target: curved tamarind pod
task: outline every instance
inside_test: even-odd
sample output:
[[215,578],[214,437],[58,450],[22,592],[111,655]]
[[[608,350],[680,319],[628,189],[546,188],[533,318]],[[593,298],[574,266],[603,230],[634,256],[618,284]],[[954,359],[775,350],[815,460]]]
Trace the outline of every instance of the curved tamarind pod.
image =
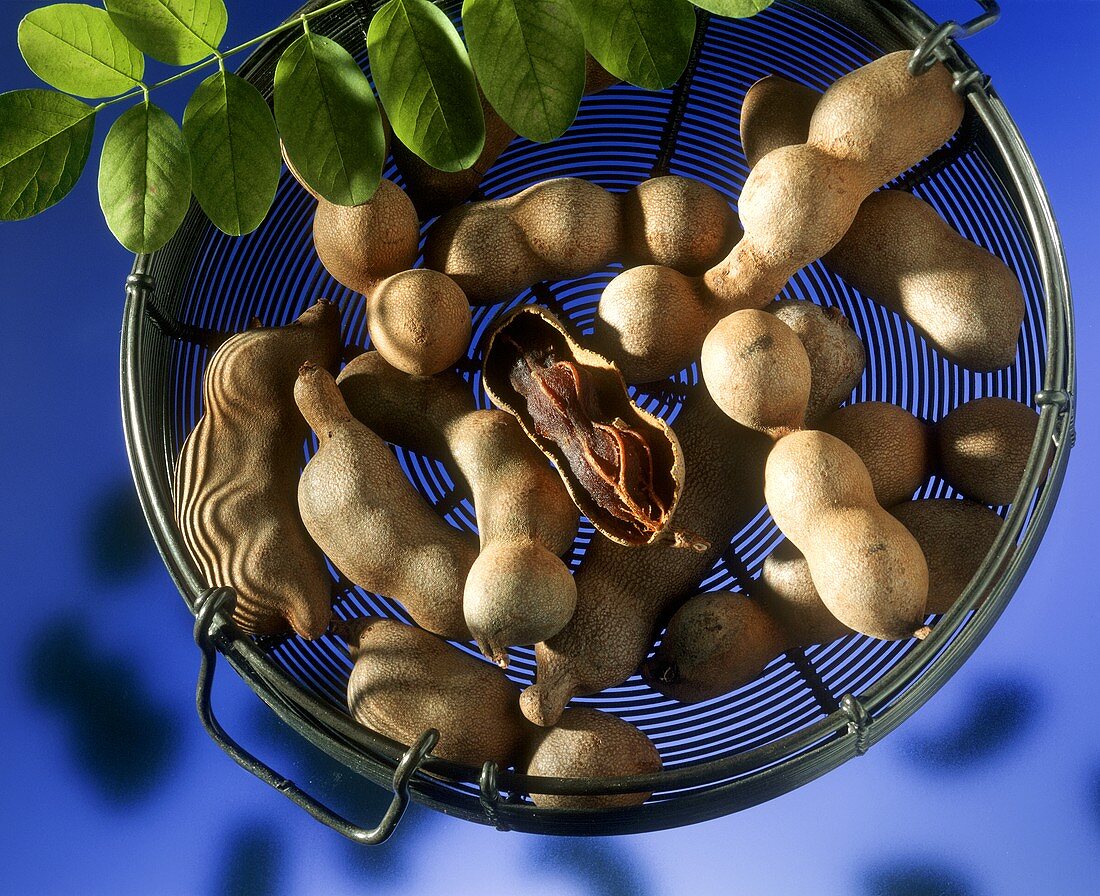
[[304,441],[309,432],[292,399],[298,368],[309,359],[328,368],[336,365],[340,349],[340,314],[336,305],[320,299],[291,325],[274,328],[252,328],[229,339],[215,352],[206,369],[203,384],[203,415],[181,448],[174,475],[175,516],[185,542],[209,585],[234,587],[237,597],[232,617],[245,632],[271,636],[292,630],[306,638],[317,638],[326,631],[331,613],[331,578],[320,550],[311,539],[298,514],[295,498]]
[[[456,172],[443,172],[429,165],[396,140],[392,145],[393,157],[406,183],[407,190],[421,218],[426,220],[464,202],[476,191],[487,172],[516,136],[515,132],[491,106],[479,89],[486,134],[484,148],[471,168]],[[619,82],[596,62],[594,58],[586,54],[586,95],[597,93]]]
[[302,367],[294,387],[295,402],[318,437],[319,448],[303,470],[298,489],[298,502],[303,522],[312,537],[341,572],[362,588],[400,600],[419,625],[442,637],[465,640],[470,636],[462,614],[462,588],[477,553],[472,538],[442,521],[413,488],[389,448],[375,433],[353,418],[332,375],[308,363]]
[[674,424],[689,474],[673,523],[697,533],[711,544],[705,552],[669,550],[658,545],[629,548],[595,534],[576,577],[578,600],[573,617],[556,636],[536,645],[537,678],[524,692],[520,703],[526,718],[542,726],[553,725],[573,696],[591,694],[622,683],[638,669],[667,614],[694,589],[735,535],[761,509],[763,497],[760,481],[771,440],[731,422],[702,390],[685,405]]
[[904,526],[882,508],[875,499],[870,474],[857,453],[842,441],[824,432],[804,430],[780,438],[768,457],[765,475],[765,494],[768,506],[778,527],[806,558],[815,588],[830,611],[847,626],[878,639],[891,640],[921,634],[929,586],[929,570],[920,546]]
[[[1014,363],[1026,304],[1019,281],[1013,271],[995,255],[955,232],[928,203],[902,190],[878,191],[865,199],[843,239],[821,258],[826,267],[871,299],[910,320],[938,351],[956,364],[979,371],[994,370]],[[741,118],[742,140],[751,166],[767,148],[805,141],[818,92],[774,75],[754,84],[746,95]]]
[[354,665],[347,685],[348,708],[359,723],[402,744],[412,744],[427,727],[439,731],[439,740],[432,753],[437,757],[475,767],[491,760],[503,768],[520,761],[526,751],[526,743],[535,733],[516,708],[517,687],[497,669],[422,630],[391,619],[360,618],[334,624],[334,628],[348,644]]
[[[952,75],[940,62],[917,78],[908,73],[908,51],[888,54],[838,79],[824,94],[813,115],[806,143],[777,147],[758,160],[745,184],[738,204],[744,235],[727,258],[698,278],[690,278],[666,268],[635,268],[618,275],[604,291],[597,314],[596,336],[630,382],[645,382],[667,376],[690,363],[697,354],[708,329],[733,311],[761,307],[773,299],[795,272],[830,251],[846,233],[860,205],[871,192],[923,159],[952,135],[962,120],[963,101],[952,89]],[[681,317],[706,323],[701,332],[690,325],[670,327],[667,322]]]
[[502,666],[508,665],[507,647],[537,642],[558,632],[572,614],[576,600],[575,583],[559,555],[572,546],[579,515],[563,484],[511,415],[499,410],[476,410],[469,387],[454,372],[432,377],[408,376],[390,366],[375,352],[366,352],[351,361],[337,380],[352,413],[384,439],[450,462],[471,489],[482,550],[466,577],[463,600],[465,620],[484,654]]
[[472,304],[486,304],[508,299],[540,280],[576,277],[601,269],[619,254],[623,239],[622,215],[619,197],[596,184],[577,178],[558,178],[540,182],[510,197],[468,204],[451,210],[434,224],[425,243],[425,265],[451,277],[463,290]]

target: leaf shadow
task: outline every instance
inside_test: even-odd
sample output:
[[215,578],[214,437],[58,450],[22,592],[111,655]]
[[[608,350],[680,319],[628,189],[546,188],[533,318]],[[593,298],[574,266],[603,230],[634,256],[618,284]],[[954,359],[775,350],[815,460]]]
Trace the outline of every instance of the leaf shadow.
[[288,892],[288,865],[286,844],[277,827],[267,822],[251,821],[240,824],[230,835],[224,845],[216,883],[211,891],[214,896],[277,896]]
[[1039,686],[1023,677],[1008,675],[983,681],[970,694],[952,722],[939,731],[930,731],[914,734],[901,744],[901,752],[912,763],[937,772],[957,773],[969,771],[994,762],[1008,754],[1021,743],[1034,728],[1040,715],[1042,703]]
[[30,699],[56,716],[62,724],[74,762],[103,798],[119,806],[131,806],[149,797],[166,779],[180,757],[180,742],[173,713],[157,701],[148,688],[145,676],[123,657],[99,649],[89,642],[86,625],[79,616],[66,615],[53,619],[32,636],[22,662],[23,685]]
[[116,586],[132,582],[152,566],[158,554],[132,482],[126,479],[111,484],[94,497],[86,512],[83,545],[85,561],[91,574],[104,585]]
[[859,892],[868,896],[974,896],[978,893],[968,875],[960,869],[949,864],[925,858],[915,859],[900,858],[881,861],[863,872],[860,878]]

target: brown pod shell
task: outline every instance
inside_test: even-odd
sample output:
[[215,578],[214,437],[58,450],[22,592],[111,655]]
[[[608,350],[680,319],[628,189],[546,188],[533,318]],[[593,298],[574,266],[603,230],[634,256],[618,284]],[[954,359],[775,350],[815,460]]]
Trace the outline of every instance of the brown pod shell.
[[[637,407],[630,399],[620,371],[600,355],[576,344],[553,314],[540,306],[526,305],[501,319],[490,333],[484,354],[483,383],[492,401],[517,419],[524,431],[556,467],[575,504],[601,533],[620,544],[635,546],[664,542],[701,549],[691,534],[672,529],[671,523],[685,482],[684,455],[674,432],[662,419]],[[562,374],[563,389],[576,390],[580,412],[590,415],[586,422],[607,441],[598,446],[612,453],[606,460],[614,468],[609,472],[595,468],[589,442],[576,447],[583,457],[571,457],[568,448],[547,431],[545,421],[533,418],[529,397],[517,388],[517,376],[529,377],[536,399],[554,399],[553,410],[561,403],[557,394],[550,395],[535,368]],[[628,445],[642,456],[638,463],[649,465],[641,473],[648,492],[645,508],[621,487],[625,472],[621,462]],[[611,490],[602,502],[591,492],[592,486]]]
[[648,178],[632,188],[622,198],[626,259],[633,264],[650,264],[666,266],[687,274],[700,274],[726,256],[732,246],[741,236],[740,227],[729,203],[721,193],[703,182],[677,175]]
[[852,629],[840,622],[824,604],[813,583],[808,563],[803,555],[790,540],[784,539],[764,561],[760,579],[754,592],[763,607],[778,621],[786,632],[787,647],[806,647],[818,644],[826,644],[852,633]]
[[412,744],[428,728],[439,730],[439,739],[431,754],[436,757],[476,768],[490,760],[505,768],[521,760],[530,729],[517,708],[518,689],[499,669],[458,649],[426,631],[393,620],[369,618],[338,624],[337,628],[348,643],[354,664],[348,684],[348,706],[354,718],[368,728],[404,745]]
[[313,225],[313,238],[317,255],[328,272],[341,284],[365,295],[369,294],[378,281],[412,267],[419,253],[420,229],[415,209],[403,190],[391,181],[383,179],[370,201],[354,207],[339,206],[320,198],[318,202]]
[[[660,754],[648,737],[633,725],[611,714],[587,707],[567,709],[555,726],[537,732],[533,735],[531,757],[525,770],[528,775],[544,777],[579,778],[623,777],[656,773],[662,769]],[[574,796],[531,793],[532,801],[540,808],[558,809],[565,808],[597,809],[626,807],[642,804],[651,794],[647,792],[610,795]]]
[[843,441],[856,451],[866,466],[871,477],[876,499],[881,506],[889,507],[911,498],[918,488],[926,482],[931,472],[930,435],[926,424],[901,407],[885,402],[872,401],[849,405],[836,411],[824,420],[820,428]]
[[914,537],[876,502],[870,476],[858,455],[842,441],[824,432],[806,430],[779,439],[769,456],[765,471],[765,497],[775,523],[806,557],[814,585],[825,604],[841,622],[860,632],[886,641],[915,635],[923,626],[930,574],[924,557]]
[[386,278],[375,287],[368,298],[368,328],[371,340],[377,351],[394,366],[407,373],[417,375],[432,375],[453,366],[468,350],[471,331],[471,312],[463,291],[448,276],[422,268],[403,271]]
[[349,579],[369,591],[400,600],[418,625],[444,637],[466,641],[470,636],[462,614],[463,583],[477,554],[475,539],[444,522],[416,492],[385,442],[352,416],[333,377],[326,371],[304,364],[294,387],[294,397],[304,417],[318,436],[319,447],[302,472],[298,490],[298,506],[307,529],[336,567]]
[[744,686],[758,677],[770,661],[782,653],[786,646],[786,635],[776,620],[760,602],[736,592],[711,592],[691,597],[672,617],[654,655],[642,667],[643,678],[657,691],[681,702],[692,703],[715,698]]
[[889,512],[905,526],[917,541],[926,557],[929,568],[929,590],[927,612],[937,614],[946,613],[967,587],[989,552],[1003,524],[1002,518],[984,505],[967,500],[945,499],[927,499],[907,502],[891,507]]
[[1011,503],[1022,480],[1036,435],[1039,419],[1037,412],[1027,405],[1012,399],[997,397],[986,397],[969,401],[959,406],[939,421],[935,428],[939,464],[943,477],[964,495],[981,503],[999,505]]
[[840,310],[834,307],[824,308],[808,301],[798,300],[781,300],[769,304],[765,309],[789,326],[803,345],[809,358],[811,374],[810,391],[805,417],[806,427],[815,427],[849,397],[863,375],[866,365],[866,351],[862,342]]
[[810,121],[821,95],[818,91],[776,75],[770,75],[755,82],[745,94],[740,113],[740,137],[746,159],[751,169],[767,153],[781,146],[806,143],[808,137]]
[[292,630],[306,638],[317,638],[325,632],[331,615],[331,578],[322,553],[310,537],[300,517],[295,498],[304,442],[309,431],[292,398],[298,368],[308,360],[334,368],[340,352],[340,313],[336,305],[321,299],[287,327],[253,328],[232,337],[218,349],[208,363],[203,382],[204,413],[183,444],[174,472],[175,516],[185,543],[210,586],[233,587],[237,595],[232,617],[246,633],[279,636]]
[[700,367],[707,389],[718,406],[736,422],[776,438],[803,427],[811,386],[811,366],[805,348],[792,330],[780,319],[761,310],[747,309],[728,315],[711,329],[703,344]]

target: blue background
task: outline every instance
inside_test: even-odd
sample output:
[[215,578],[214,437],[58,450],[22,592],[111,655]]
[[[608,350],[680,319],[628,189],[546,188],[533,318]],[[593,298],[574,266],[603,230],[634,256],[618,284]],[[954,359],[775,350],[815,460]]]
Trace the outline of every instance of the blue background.
[[[388,845],[368,850],[345,842],[242,771],[207,740],[194,715],[192,689],[197,661],[187,612],[155,553],[133,494],[120,428],[117,364],[123,281],[132,259],[112,238],[99,213],[92,167],[69,199],[33,221],[0,225],[0,333],[9,341],[0,358],[5,433],[0,443],[0,513],[6,645],[0,652],[0,708],[4,719],[0,787],[0,893],[477,893],[551,889],[556,893],[1071,894],[1100,893],[1100,661],[1095,519],[1098,357],[1096,202],[1100,197],[1095,154],[1100,116],[1100,3],[1093,0],[1007,2],[1002,22],[968,42],[968,49],[993,80],[1038,161],[1064,236],[1076,301],[1079,359],[1078,442],[1056,515],[1021,590],[977,653],[931,702],[869,754],[784,797],[734,816],[669,832],[624,838],[564,840],[505,833],[414,808]],[[281,770],[366,820],[379,816],[387,795],[351,781],[279,723],[242,684],[226,675],[214,697],[232,731]],[[15,50],[16,24],[35,2],[0,2],[0,87],[36,86]],[[231,1],[227,47],[268,29],[291,10]],[[975,5],[956,0],[924,4],[934,19],[968,16]],[[161,92],[159,100],[178,116],[193,82]]]

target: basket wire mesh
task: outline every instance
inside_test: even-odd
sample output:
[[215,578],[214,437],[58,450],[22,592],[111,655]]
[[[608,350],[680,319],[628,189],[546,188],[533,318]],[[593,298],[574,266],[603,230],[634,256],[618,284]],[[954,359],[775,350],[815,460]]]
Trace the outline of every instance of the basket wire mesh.
[[[339,303],[349,352],[368,346],[363,298],[330,279],[311,248],[312,198],[285,174],[268,219],[254,234],[234,239],[218,233],[194,206],[171,244],[152,256],[138,256],[128,282],[122,346],[122,397],[127,442],[139,494],[164,560],[193,613],[208,675],[217,651],[286,723],[358,773],[399,792],[387,822],[369,833],[337,817],[273,772],[266,779],[329,825],[358,840],[375,843],[393,829],[406,786],[415,799],[454,815],[504,828],[560,834],[623,833],[672,827],[733,812],[797,787],[869,748],[929,698],[976,648],[1020,583],[1053,510],[1073,438],[1073,337],[1069,290],[1060,240],[1042,184],[1022,140],[986,76],[952,40],[966,28],[938,26],[906,0],[782,0],[751,20],[701,16],[688,70],[673,89],[653,93],[622,84],[585,99],[575,125],[552,145],[516,140],[489,171],[479,191],[486,198],[510,195],[546,177],[580,176],[619,192],[648,177],[671,173],[702,179],[735,204],[748,172],[737,129],[741,99],[753,81],[777,73],[821,90],[837,77],[885,52],[915,47],[932,34],[968,103],[964,126],[948,145],[894,183],[928,201],[960,234],[994,252],[1014,270],[1023,285],[1027,310],[1016,364],[993,374],[967,371],[940,357],[906,321],[859,294],[817,262],[795,276],[780,295],[840,308],[868,348],[867,371],[850,400],[891,402],[933,421],[970,398],[997,394],[1027,403],[1041,411],[1037,437],[1015,502],[997,510],[1007,521],[970,587],[924,641],[885,642],[855,635],[824,645],[789,651],[772,662],[756,682],[717,699],[685,706],[650,689],[638,678],[578,702],[614,712],[646,732],[662,754],[664,771],[631,779],[536,779],[492,766],[478,770],[423,756],[426,745],[399,745],[351,721],[344,703],[350,660],[336,639],[247,638],[229,624],[185,549],[172,514],[171,471],[183,441],[202,413],[201,388],[204,365],[218,345],[257,316],[267,325],[285,325],[321,295]],[[510,301],[475,309],[470,354],[458,365],[481,407],[490,406],[479,376],[481,338],[497,316],[526,301],[548,305],[580,335],[590,334],[599,295],[619,267],[588,276],[534,287]],[[763,506],[702,581],[699,590],[745,590],[781,536]],[[473,531],[474,509],[444,464],[395,446],[396,456],[416,487],[452,525]],[[543,810],[523,796],[532,789],[542,793],[654,792],[644,806],[609,810]],[[633,391],[637,403],[671,421],[701,385],[694,365],[659,386]],[[370,6],[355,3],[315,21],[310,28],[340,41],[367,67],[364,37]],[[400,605],[334,576],[334,608],[341,619],[371,613],[411,621]],[[241,69],[270,98],[274,65],[292,36],[282,35],[266,43]],[[516,647],[507,674],[522,686],[534,680],[534,651]],[[203,722],[224,747],[231,742],[212,717],[206,674],[198,695]],[[567,562],[579,567],[593,530],[584,523]],[[952,487],[934,476],[916,497],[952,497]],[[236,760],[262,776],[263,765],[241,750]],[[384,176],[403,183],[391,162]],[[459,3],[443,4],[456,20]]]

